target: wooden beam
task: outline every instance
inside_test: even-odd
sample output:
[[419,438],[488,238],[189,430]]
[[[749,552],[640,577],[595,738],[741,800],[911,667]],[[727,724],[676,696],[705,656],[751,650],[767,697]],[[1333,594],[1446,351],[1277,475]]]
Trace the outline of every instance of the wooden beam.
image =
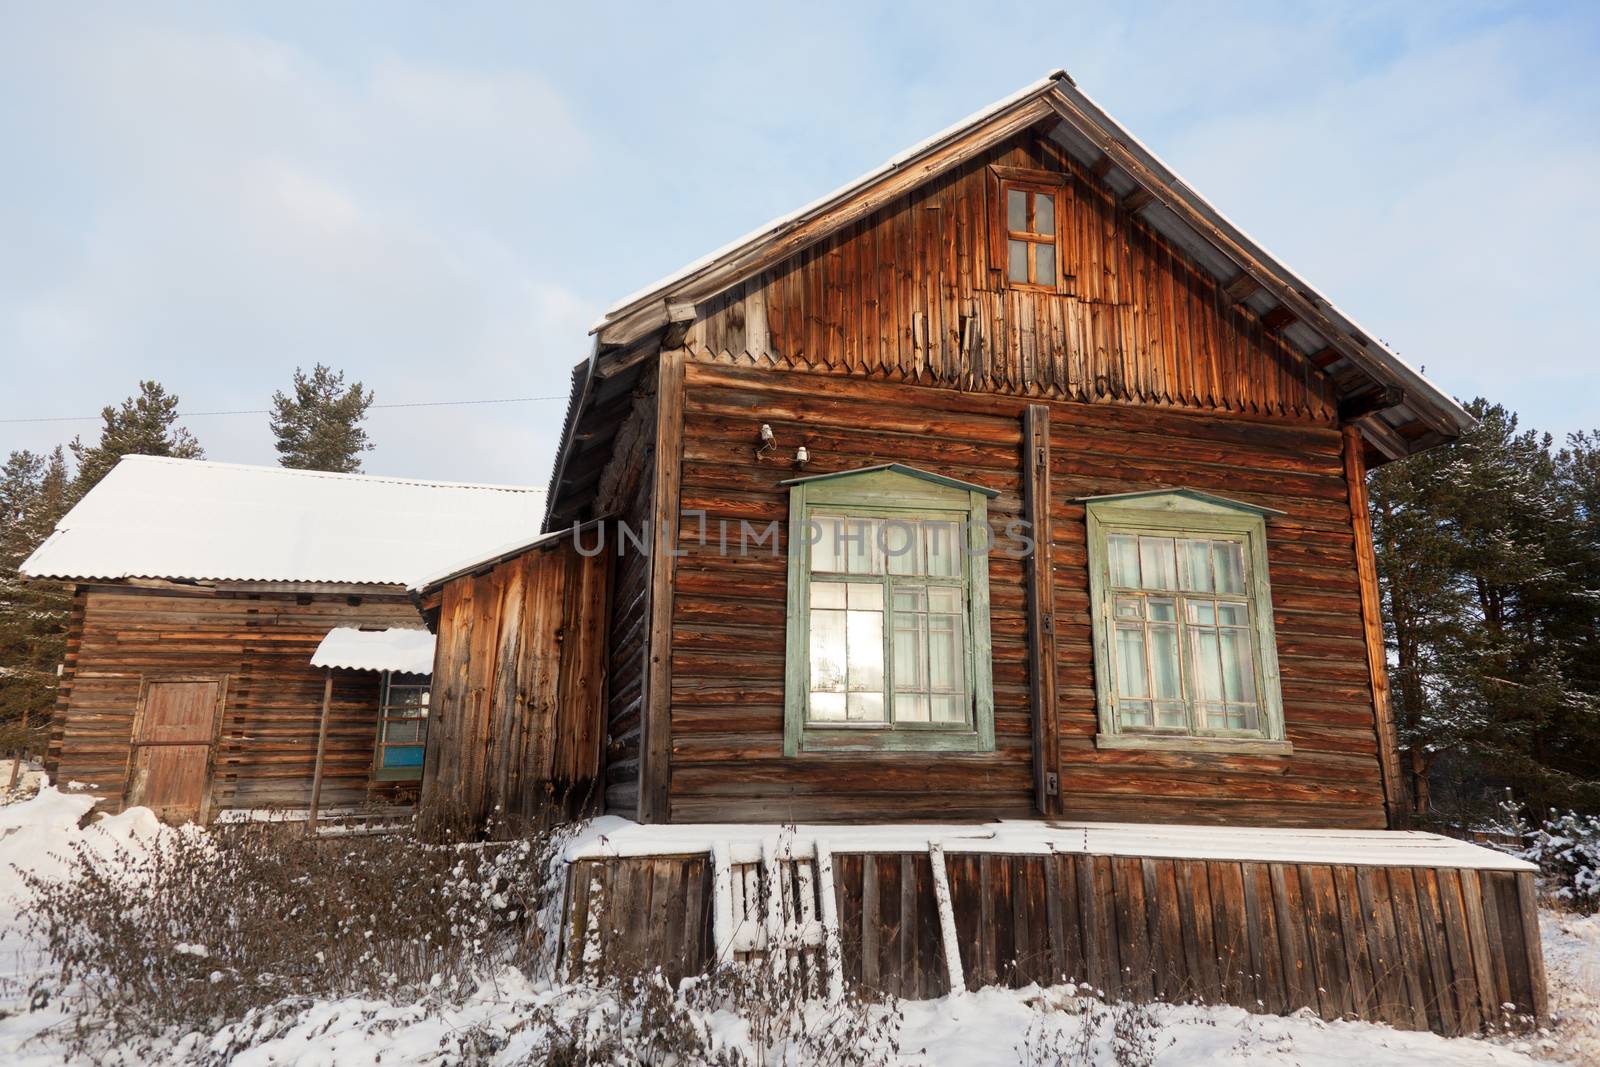
[[1091,172],[1098,178],[1102,180],[1114,169],[1114,162],[1109,154],[1103,152],[1090,167]]
[[1349,422],[1393,408],[1405,403],[1406,391],[1395,387],[1385,387],[1351,396],[1340,401],[1338,409],[1341,422]]
[[638,822],[658,823],[670,820],[671,658],[673,604],[683,443],[685,351],[677,349],[662,353],[658,376],[654,479],[650,519],[651,542],[645,694],[639,767]]
[[1362,435],[1356,426],[1348,424],[1342,429],[1345,472],[1352,527],[1355,543],[1362,615],[1380,770],[1388,822],[1391,829],[1404,829],[1408,815],[1400,769],[1398,739],[1392,712],[1380,594],[1371,526]]
[[1261,284],[1249,273],[1241,273],[1225,286],[1224,290],[1231,303],[1237,304],[1247,299],[1262,288]]
[[1142,187],[1137,187],[1122,198],[1119,203],[1120,208],[1128,213],[1136,213],[1155,200],[1153,195],[1147,190]]
[[1033,548],[1026,561],[1027,596],[1035,800],[1037,812],[1047,816],[1061,813],[1058,728],[1056,702],[1056,642],[1053,585],[1049,413],[1047,405],[1032,404],[1026,409],[1023,420],[1024,516]]
[[1389,460],[1400,460],[1410,455],[1413,450],[1410,444],[1390,427],[1391,426],[1375,413],[1352,421],[1345,425],[1357,427],[1361,434],[1380,452]]
[[1262,317],[1263,324],[1268,331],[1276,333],[1298,320],[1297,314],[1285,306],[1279,305],[1267,311]]
[[676,303],[667,302],[667,327],[661,343],[662,348],[679,348],[697,315],[695,305],[691,302]]
[[318,737],[311,793],[307,818],[307,834],[312,837],[316,834],[326,747],[329,727],[333,681],[332,668],[326,668]]
[[1314,353],[1308,357],[1317,368],[1324,370],[1344,357],[1335,347],[1327,346]]

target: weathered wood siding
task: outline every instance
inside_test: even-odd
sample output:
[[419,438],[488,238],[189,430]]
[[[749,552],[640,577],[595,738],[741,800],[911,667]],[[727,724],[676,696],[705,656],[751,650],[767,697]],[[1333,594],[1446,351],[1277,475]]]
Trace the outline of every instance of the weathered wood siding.
[[[944,854],[957,948],[967,989],[1076,981],[1113,999],[1231,1004],[1256,1012],[1287,1014],[1307,1007],[1329,1020],[1355,1018],[1452,1035],[1543,1021],[1548,1012],[1531,873],[1447,868],[1275,863],[1074,854]],[[592,940],[602,966],[623,970],[661,965],[673,976],[697,973],[718,958],[708,938],[714,904],[706,856],[580,861],[570,871],[565,936],[569,959]],[[832,862],[841,969],[846,983],[871,993],[930,999],[949,992],[943,937],[928,853],[839,853]]]
[[[1033,129],[890,203],[874,214],[703,305],[684,342],[693,359],[933,384],[981,392],[1178,406],[1331,420],[1337,407],[1331,380],[1257,314],[1121,205],[1098,178]],[[991,164],[1066,175],[1060,258],[1069,279],[1060,294],[1008,289],[1002,277],[1004,240],[994,240],[998,188]]]
[[[1108,403],[1051,402],[1052,569],[1057,652],[1056,707],[1062,813],[1075,819],[1382,827],[1384,810],[1340,433],[1330,425],[1301,420],[1212,414]],[[784,554],[738,550],[739,523],[786,525],[793,449],[804,444],[812,456],[807,475],[897,461],[994,488],[989,514],[997,534],[1022,513],[1022,399],[813,374],[689,364],[685,408],[680,525],[673,614],[671,820],[870,820],[1025,817],[1033,811],[1032,730],[1024,564],[998,543],[990,564],[996,752],[980,754],[809,755],[789,760],[782,756],[786,582]],[[1296,751],[1287,757],[1098,750],[1083,508],[1073,498],[1183,484],[1287,512],[1266,527],[1287,732]],[[752,448],[762,422],[773,425],[779,449],[758,462]],[[707,543],[700,542],[698,510],[705,512]],[[725,555],[718,545],[724,522],[731,542]]]
[[419,818],[451,829],[480,830],[494,814],[515,824],[590,810],[598,803],[602,745],[609,554],[581,555],[569,537],[498,563],[485,572],[456,578],[444,586],[437,628],[436,662]]
[[[153,590],[99,586],[79,589],[70,621],[67,667],[53,723],[48,766],[55,780],[91,783],[112,811],[121,805],[126,790],[132,728],[143,680],[181,675],[226,677],[222,722],[214,760],[211,808],[304,807],[309,803],[325,674],[308,663],[319,642],[333,626],[422,626],[416,610],[400,591],[358,596],[239,590]],[[414,784],[369,781],[375,749],[380,677],[376,672],[336,671],[322,798],[325,807],[407,799]]]

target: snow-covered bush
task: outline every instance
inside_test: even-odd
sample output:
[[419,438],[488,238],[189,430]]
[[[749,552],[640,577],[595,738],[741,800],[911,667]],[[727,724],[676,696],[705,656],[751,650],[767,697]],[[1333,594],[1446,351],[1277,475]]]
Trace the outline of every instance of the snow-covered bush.
[[1529,847],[1522,853],[1523,857],[1539,865],[1553,896],[1586,914],[1600,910],[1600,816],[1569,812],[1547,820],[1542,828],[1532,833]]
[[205,832],[193,829],[164,835],[137,850],[96,851],[79,844],[66,879],[22,873],[29,895],[20,917],[53,963],[53,973],[34,983],[35,1004],[68,993],[78,1002],[79,1047],[149,1038],[177,1029],[214,1029],[255,1009],[293,998],[381,995],[389,999],[464,998],[485,975],[506,964],[536,973],[547,965],[550,925],[559,902],[559,885],[550,877],[561,834],[485,845],[434,846],[403,835],[315,838],[282,823],[256,823]]

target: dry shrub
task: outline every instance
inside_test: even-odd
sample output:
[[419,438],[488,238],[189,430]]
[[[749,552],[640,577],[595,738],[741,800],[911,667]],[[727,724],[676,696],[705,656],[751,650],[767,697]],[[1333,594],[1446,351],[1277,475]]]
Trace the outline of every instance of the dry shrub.
[[58,881],[23,873],[31,894],[21,918],[55,966],[32,990],[35,1005],[69,994],[75,1001],[73,1049],[82,1051],[198,1029],[211,1031],[256,1009],[296,999],[380,994],[388,998],[464,998],[492,968],[505,964],[535,970],[546,962],[550,914],[559,908],[560,884],[552,876],[563,832],[489,846],[431,845],[404,835],[314,838],[295,825],[260,823],[161,835],[144,850],[123,849],[106,858],[81,845],[72,858],[72,876]]
[[1095,1067],[1103,1061],[1098,1053],[1102,1037],[1115,1067],[1153,1067],[1159,1054],[1173,1043],[1174,1038],[1162,1036],[1151,1005],[1129,1001],[1103,1002],[1085,997],[1082,1001],[1077,1025],[1064,1027],[1055,1023],[1049,1014],[1040,1015],[1015,1047],[1021,1067]]

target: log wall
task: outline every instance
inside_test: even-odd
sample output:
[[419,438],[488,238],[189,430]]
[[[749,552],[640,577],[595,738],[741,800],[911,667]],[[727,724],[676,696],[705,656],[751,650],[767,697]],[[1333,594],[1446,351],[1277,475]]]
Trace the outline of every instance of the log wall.
[[599,800],[604,721],[606,635],[610,555],[581,556],[569,537],[500,562],[485,571],[452,579],[442,589],[426,758],[418,820],[464,833],[484,830],[491,815],[508,821],[504,829],[593,810]]
[[[1531,1026],[1548,1014],[1531,872],[1314,863],[1271,863],[1075,854],[1014,855],[949,853],[943,857],[962,972],[967,988],[1075,982],[1112,999],[1230,1004],[1256,1012],[1286,1014],[1308,1007],[1325,1019],[1362,1019],[1450,1035]],[[700,972],[719,957],[709,938],[713,902],[707,856],[578,861],[569,874],[567,952],[594,939],[599,967],[664,966],[673,977]],[[931,999],[950,990],[929,853],[834,853],[832,862],[838,949],[844,981],[869,994]]]
[[[421,626],[416,610],[400,591],[331,594],[239,589],[140,589],[124,586],[79,587],[69,621],[68,656],[52,730],[47,765],[54,780],[90,783],[111,811],[121,807],[126,789],[132,728],[143,679],[179,675],[227,676],[223,716],[212,778],[212,812],[229,808],[304,807],[310,800],[325,673],[308,662],[327,631],[336,626]],[[410,800],[414,783],[371,781],[381,677],[377,672],[336,671],[322,794],[323,807]]]
[[[1332,380],[1279,334],[1282,324],[1265,319],[1219,284],[1184,252],[1150,229],[1094,175],[1033,129],[896,199],[861,221],[704,304],[684,343],[693,359],[930,384],[981,392],[1290,415],[1331,422],[1337,405]],[[991,166],[1031,169],[1062,177],[1064,192],[1058,254],[1068,276],[1058,292],[1020,290],[1004,284],[998,180]]]
[[[1084,819],[1382,827],[1385,819],[1348,493],[1338,429],[1316,421],[1047,400],[1051,430],[1050,496],[1056,652],[1055,720],[1062,814]],[[1035,809],[1025,567],[998,543],[990,561],[996,749],[992,754],[782,755],[786,586],[784,551],[738,553],[739,523],[786,525],[793,450],[803,444],[812,456],[807,475],[897,461],[996,489],[989,516],[997,534],[1022,514],[1022,399],[818,374],[689,364],[682,450],[681,514],[672,619],[670,814],[671,821],[971,819],[1026,817]],[[1266,527],[1290,757],[1098,750],[1083,507],[1075,497],[1184,485],[1286,512]],[[755,435],[762,422],[772,425],[779,445],[770,458],[754,458]],[[725,555],[718,542],[725,528],[733,546]]]

